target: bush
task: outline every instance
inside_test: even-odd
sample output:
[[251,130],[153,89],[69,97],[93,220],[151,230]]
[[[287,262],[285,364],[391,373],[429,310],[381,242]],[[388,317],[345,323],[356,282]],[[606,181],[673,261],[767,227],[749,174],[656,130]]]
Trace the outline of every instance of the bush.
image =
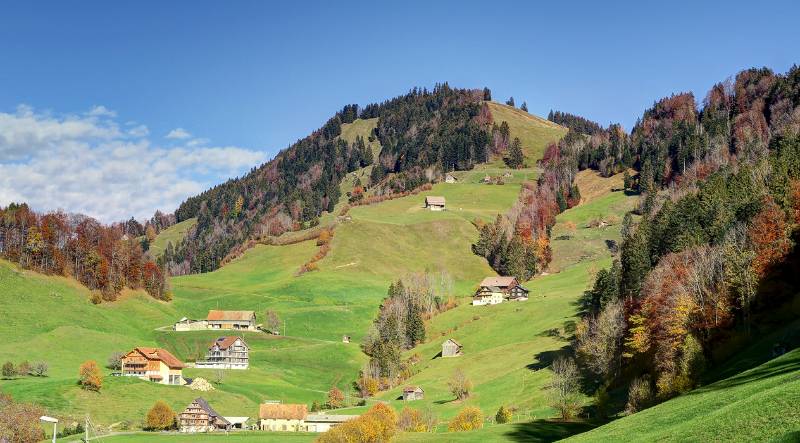
[[4,378],[8,379],[13,377],[17,374],[16,369],[11,361],[7,361],[2,365],[2,369],[1,370],[3,378]]
[[18,364],[16,371],[18,375],[25,376],[29,375],[31,372],[31,366],[29,362],[28,361],[24,361]]
[[471,382],[461,369],[457,369],[452,376],[450,381],[448,383],[451,393],[459,400],[464,400],[469,397],[472,386]]
[[466,407],[459,412],[450,422],[448,425],[448,430],[452,432],[469,431],[483,428],[483,421],[484,419],[482,411],[476,407]]
[[334,386],[329,390],[327,403],[328,407],[332,409],[341,407],[344,402],[344,395],[341,390]]
[[176,427],[176,415],[169,405],[159,399],[147,413],[145,425],[146,429],[151,430],[164,430],[171,429]]
[[628,400],[626,407],[626,412],[631,414],[637,412],[650,406],[652,402],[652,392],[650,380],[648,376],[644,376],[639,378],[634,379],[629,387]]
[[102,388],[102,375],[97,364],[93,359],[82,363],[79,370],[79,383],[84,390],[98,391]]
[[42,377],[47,376],[48,371],[49,367],[48,363],[44,361],[39,361],[34,364],[32,368],[32,374],[38,377]]
[[504,406],[501,406],[498,410],[495,416],[495,422],[499,424],[503,424],[508,423],[512,421],[512,412]]
[[121,370],[122,366],[122,359],[126,353],[120,352],[114,352],[109,356],[106,367],[113,370]]
[[348,421],[332,428],[317,439],[317,443],[365,442],[388,442],[393,437],[397,430],[397,414],[392,408],[380,402],[374,406],[368,411],[356,419]]
[[408,407],[404,407],[399,416],[398,422],[398,426],[402,431],[411,432],[425,432],[428,430],[421,413],[417,410]]

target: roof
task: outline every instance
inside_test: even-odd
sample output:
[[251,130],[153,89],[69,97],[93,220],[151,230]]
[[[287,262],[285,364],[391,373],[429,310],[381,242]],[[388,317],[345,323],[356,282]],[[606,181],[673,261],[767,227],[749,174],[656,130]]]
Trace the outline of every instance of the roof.
[[484,278],[480,284],[480,286],[493,287],[497,287],[501,288],[510,286],[512,284],[516,281],[515,277],[511,276],[507,277],[499,276],[489,277]]
[[214,410],[206,400],[201,397],[197,397],[194,401],[203,409],[207,412],[210,417],[214,417],[224,422],[224,424],[231,424],[226,418],[222,416]]
[[138,352],[149,360],[158,360],[163,362],[170,368],[184,368],[185,366],[183,362],[182,362],[168,351],[162,348],[142,347],[136,347],[134,351]]
[[234,311],[214,310],[210,310],[207,317],[207,320],[211,320],[244,321],[250,321],[255,314],[254,311]]
[[232,345],[239,339],[246,347],[247,345],[241,337],[237,336],[223,336],[225,337],[220,337],[210,344],[209,349],[216,345],[221,349],[228,349]]
[[445,204],[445,197],[441,196],[426,196],[425,200],[426,204],[427,205],[431,205],[444,206]]
[[301,420],[305,419],[308,414],[307,405],[303,404],[283,404],[261,403],[259,410],[259,418],[264,419],[292,419]]
[[442,344],[446,344],[447,342],[451,342],[459,347],[463,347],[462,345],[453,339],[448,339]]
[[360,417],[357,415],[338,415],[318,414],[314,414],[306,416],[305,422],[319,422],[340,423],[354,419]]
[[424,392],[424,391],[421,387],[417,386],[406,386],[403,391],[406,392],[418,392],[416,391]]

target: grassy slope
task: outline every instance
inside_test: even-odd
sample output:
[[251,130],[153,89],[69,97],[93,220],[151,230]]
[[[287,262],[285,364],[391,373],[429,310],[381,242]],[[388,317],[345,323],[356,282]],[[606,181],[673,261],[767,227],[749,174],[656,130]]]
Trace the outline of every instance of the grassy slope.
[[[330,255],[320,262],[320,270],[297,277],[294,271],[317,250],[312,241],[281,247],[259,246],[215,273],[172,278],[175,300],[169,304],[154,301],[140,292],[129,293],[117,303],[95,306],[88,303],[88,291],[67,279],[22,272],[8,262],[0,262],[0,317],[13,319],[0,325],[0,355],[11,360],[48,360],[51,365],[50,377],[0,381],[0,390],[11,392],[18,399],[43,403],[54,416],[79,418],[88,411],[95,422],[105,425],[125,420],[136,426],[155,399],[163,399],[179,410],[199,393],[183,388],[156,385],[135,380],[106,377],[104,388],[99,394],[83,392],[74,384],[79,363],[92,358],[103,364],[111,353],[140,345],[164,346],[185,360],[196,358],[215,334],[206,332],[177,333],[161,329],[183,316],[203,317],[209,308],[254,309],[261,315],[266,308],[275,309],[287,322],[287,338],[274,338],[252,333],[246,336],[253,349],[251,370],[229,372],[217,391],[204,394],[221,413],[252,416],[263,398],[306,403],[324,398],[324,393],[332,384],[347,390],[364,360],[357,343],[366,331],[390,281],[407,272],[446,269],[455,279],[455,296],[469,296],[478,280],[493,273],[485,261],[471,254],[470,245],[478,236],[470,221],[476,217],[489,219],[511,206],[517,195],[521,180],[535,172],[515,172],[516,177],[505,186],[489,186],[467,181],[457,184],[437,184],[429,194],[446,196],[451,210],[440,214],[421,210],[424,194],[351,210],[353,221],[338,226]],[[471,311],[459,308],[432,322],[433,335],[471,316]],[[213,378],[211,371],[187,369],[186,375]],[[564,285],[555,280],[534,285],[546,290]],[[340,343],[341,334],[353,335],[355,343],[347,345]],[[500,389],[516,380],[511,376],[497,381]],[[533,341],[557,345],[553,339],[532,337]],[[443,417],[454,411],[453,405],[442,405]],[[553,307],[553,312],[569,314],[563,307]],[[558,326],[560,319],[540,322]],[[490,347],[489,340],[481,339],[481,346]],[[528,302],[526,309],[533,310],[535,303]],[[495,322],[487,312],[487,323]],[[574,287],[583,290],[584,281]],[[509,304],[497,312],[509,311]],[[368,124],[358,130],[369,131]],[[529,363],[534,355],[524,356]]]
[[196,223],[196,218],[191,218],[178,223],[160,232],[150,246],[149,250],[152,256],[157,257],[161,255],[166,248],[168,243],[171,242],[175,246],[179,240],[184,238],[188,230],[192,228]]
[[[502,121],[506,121],[509,126],[511,138],[518,137],[521,142],[528,166],[534,166],[536,160],[541,159],[548,143],[554,139],[558,139],[566,134],[567,129],[557,124],[528,113],[519,109],[495,102],[488,102],[492,115],[495,124],[500,125]],[[497,166],[504,166],[501,158],[490,164]]]
[[568,440],[577,442],[612,441],[687,441],[797,441],[800,437],[800,372],[800,348],[787,354],[732,377],[695,390],[689,393],[638,413],[618,420]]

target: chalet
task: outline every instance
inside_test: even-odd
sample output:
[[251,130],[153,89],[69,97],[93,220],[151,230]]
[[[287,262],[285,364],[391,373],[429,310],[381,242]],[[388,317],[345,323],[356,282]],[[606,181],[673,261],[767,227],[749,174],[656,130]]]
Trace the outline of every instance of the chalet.
[[518,283],[515,277],[486,277],[480,284],[478,289],[473,297],[472,305],[490,305],[502,303],[504,301],[523,301],[527,300],[529,291]]
[[162,384],[180,385],[185,384],[182,375],[182,369],[186,366],[169,352],[160,348],[138,347],[126,354],[121,359],[121,372],[123,376],[132,376]]
[[441,211],[445,210],[445,197],[439,196],[426,196],[425,201],[425,207],[433,211]]
[[424,397],[424,391],[421,387],[415,386],[408,386],[403,389],[403,400],[405,401],[422,400]]
[[445,178],[445,182],[448,183],[456,183],[457,181],[456,177],[451,174],[446,174]]
[[449,339],[442,343],[442,357],[454,357],[461,356],[463,347],[461,344],[452,339]]
[[180,432],[192,433],[203,432],[212,432],[220,430],[228,430],[232,426],[229,420],[217,413],[208,403],[205,399],[199,397],[189,404],[184,411],[179,414],[178,419]]
[[223,329],[246,330],[256,330],[256,316],[254,311],[236,311],[210,310],[206,319],[209,329]]
[[263,431],[302,431],[301,426],[304,422],[308,414],[307,405],[301,404],[261,403],[259,410],[259,428]]
[[249,366],[249,347],[241,337],[235,336],[227,336],[216,339],[209,347],[204,361],[200,361],[196,362],[196,367],[200,368],[223,369],[247,369]]

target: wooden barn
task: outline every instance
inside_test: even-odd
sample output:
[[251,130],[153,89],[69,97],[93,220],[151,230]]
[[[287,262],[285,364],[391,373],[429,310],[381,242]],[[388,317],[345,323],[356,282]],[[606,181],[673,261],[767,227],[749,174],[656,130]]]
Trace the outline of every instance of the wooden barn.
[[422,400],[424,397],[424,391],[421,387],[415,386],[408,386],[403,389],[403,400],[405,401]]
[[426,208],[432,211],[445,211],[446,207],[445,197],[441,196],[426,196],[425,201],[425,208]]
[[462,355],[463,346],[459,343],[452,339],[449,339],[442,343],[442,357],[456,357]]

